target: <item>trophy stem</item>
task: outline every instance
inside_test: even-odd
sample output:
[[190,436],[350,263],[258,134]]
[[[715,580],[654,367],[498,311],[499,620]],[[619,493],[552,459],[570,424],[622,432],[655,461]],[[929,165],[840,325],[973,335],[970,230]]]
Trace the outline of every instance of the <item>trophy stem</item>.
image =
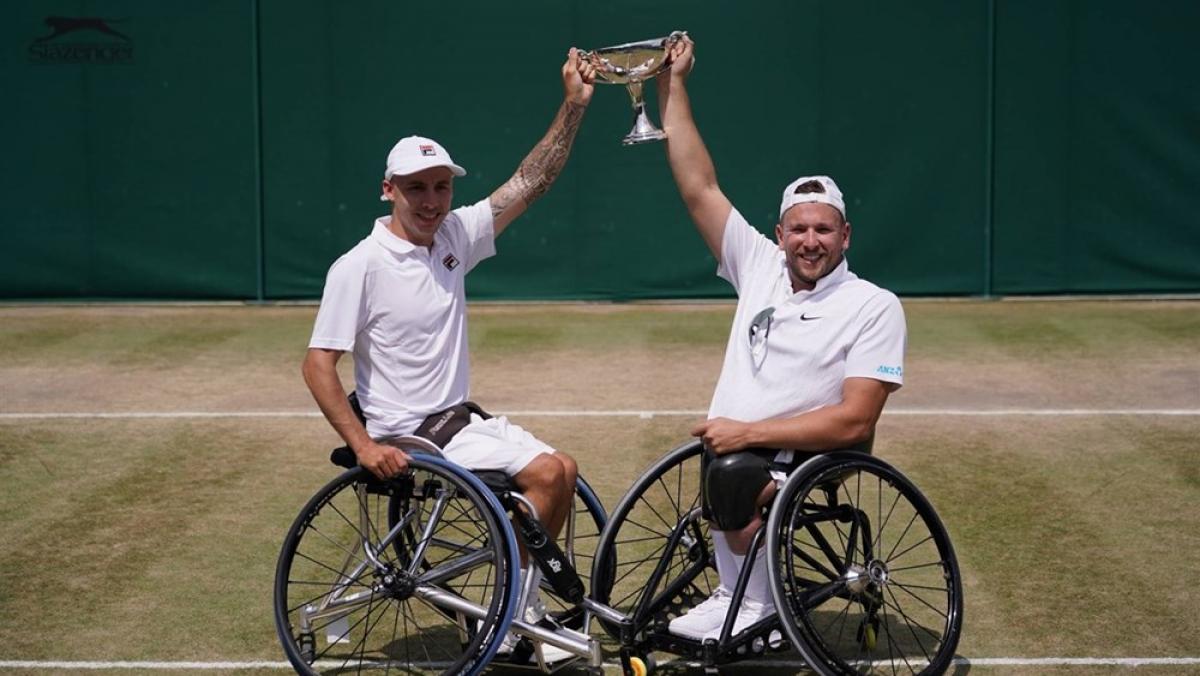
[[634,110],[644,109],[644,93],[642,81],[632,81],[627,83],[627,90],[630,96]]
[[634,122],[633,129],[622,141],[623,145],[631,145],[660,140],[666,138],[666,134],[652,123],[645,111],[645,104],[643,96],[643,81],[626,83],[630,95],[634,112]]

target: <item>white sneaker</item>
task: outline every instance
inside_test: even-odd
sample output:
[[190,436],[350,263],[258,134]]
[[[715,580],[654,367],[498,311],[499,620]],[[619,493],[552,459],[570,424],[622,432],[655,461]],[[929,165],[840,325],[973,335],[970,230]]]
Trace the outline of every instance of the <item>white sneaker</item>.
[[707,599],[693,608],[682,616],[675,618],[669,623],[669,631],[674,634],[692,639],[701,640],[714,631],[719,632],[730,607],[731,599],[731,594],[724,586],[718,586],[717,590]]
[[548,611],[540,594],[537,594],[526,609],[524,614],[524,618],[527,623],[534,624],[538,623],[548,615]]
[[[731,637],[735,636],[750,626],[775,614],[775,609],[773,601],[759,602],[744,598],[732,628]],[[704,635],[703,639],[713,638],[719,640],[724,618],[723,615],[713,630]]]
[[[524,621],[530,624],[536,624],[548,615],[547,609],[539,593],[525,610]],[[576,657],[574,653],[543,643],[541,647],[543,659],[547,665],[556,663]],[[510,632],[501,644],[497,652],[497,656],[511,655],[520,639],[516,634]],[[531,656],[530,662],[536,664],[536,656]]]
[[[574,653],[569,652],[558,647],[543,643],[541,648],[544,661],[547,665],[553,664],[577,657]],[[497,657],[511,656],[520,639],[517,635],[510,633],[501,644],[497,652]],[[530,663],[536,664],[536,655],[531,655],[529,659]]]

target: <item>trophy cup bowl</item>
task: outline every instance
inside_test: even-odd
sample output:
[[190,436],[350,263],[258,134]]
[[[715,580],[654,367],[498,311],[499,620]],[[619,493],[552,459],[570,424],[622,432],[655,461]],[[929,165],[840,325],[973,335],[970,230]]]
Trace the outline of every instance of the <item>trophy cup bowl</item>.
[[665,133],[654,125],[646,114],[643,93],[643,83],[656,76],[668,67],[667,57],[672,46],[687,34],[683,31],[675,31],[665,37],[607,47],[583,52],[581,56],[593,64],[597,81],[604,83],[625,85],[630,95],[634,112],[634,127],[622,141],[625,146],[660,140],[666,137]]

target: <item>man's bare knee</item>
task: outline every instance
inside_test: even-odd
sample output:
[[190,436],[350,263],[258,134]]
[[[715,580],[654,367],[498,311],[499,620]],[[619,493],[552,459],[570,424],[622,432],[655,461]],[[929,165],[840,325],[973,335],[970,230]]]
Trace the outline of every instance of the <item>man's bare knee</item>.
[[756,500],[756,506],[760,508],[765,506],[773,500],[777,490],[777,483],[773,480],[765,485]]
[[513,477],[518,487],[525,492],[535,492],[540,493],[551,492],[557,494],[561,489],[565,476],[565,470],[562,463],[552,454],[543,453],[537,456]]
[[568,493],[573,493],[574,488],[578,474],[578,467],[576,461],[568,455],[557,451],[552,457],[559,461],[562,464],[564,472],[563,479],[563,485]]

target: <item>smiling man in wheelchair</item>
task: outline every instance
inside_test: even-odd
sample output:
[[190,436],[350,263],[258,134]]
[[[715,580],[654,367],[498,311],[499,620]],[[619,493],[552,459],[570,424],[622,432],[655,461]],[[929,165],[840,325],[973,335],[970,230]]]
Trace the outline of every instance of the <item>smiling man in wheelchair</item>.
[[674,47],[672,68],[658,78],[669,163],[679,190],[697,229],[719,263],[718,274],[734,286],[739,298],[720,376],[707,419],[691,430],[705,445],[701,484],[705,517],[710,520],[719,584],[712,596],[669,623],[671,633],[697,640],[719,637],[743,564],[752,567],[733,629],[733,635],[775,614],[763,548],[750,552],[751,539],[763,524],[762,511],[786,475],[814,453],[851,448],[869,450],[875,426],[890,393],[900,388],[907,327],[897,296],[851,273],[844,253],[850,246],[851,228],[841,190],[828,176],[803,176],[784,188],[773,242],[747,223],[718,186],[714,166],[693,120],[685,84],[694,62],[694,44],[687,38]]
[[[548,189],[563,168],[593,91],[593,68],[572,47],[562,68],[564,100],[545,137],[533,148],[510,179],[479,203],[450,211],[454,178],[466,175],[439,143],[415,135],[398,141],[388,155],[380,199],[390,203],[390,215],[377,219],[370,234],[330,267],[303,370],[305,381],[326,418],[366,469],[383,481],[407,471],[411,457],[389,440],[414,435],[434,442],[445,458],[467,469],[500,471],[509,476],[528,501],[553,542],[567,518],[576,484],[577,464],[502,416],[492,417],[467,399],[469,387],[464,278],[479,262],[495,254],[494,239]],[[348,399],[336,372],[336,363],[345,352],[353,352],[358,412]],[[531,580],[526,618],[540,614],[539,573],[534,565]],[[548,645],[544,656],[547,662],[570,656]],[[528,566],[526,553],[522,551],[522,567]]]

